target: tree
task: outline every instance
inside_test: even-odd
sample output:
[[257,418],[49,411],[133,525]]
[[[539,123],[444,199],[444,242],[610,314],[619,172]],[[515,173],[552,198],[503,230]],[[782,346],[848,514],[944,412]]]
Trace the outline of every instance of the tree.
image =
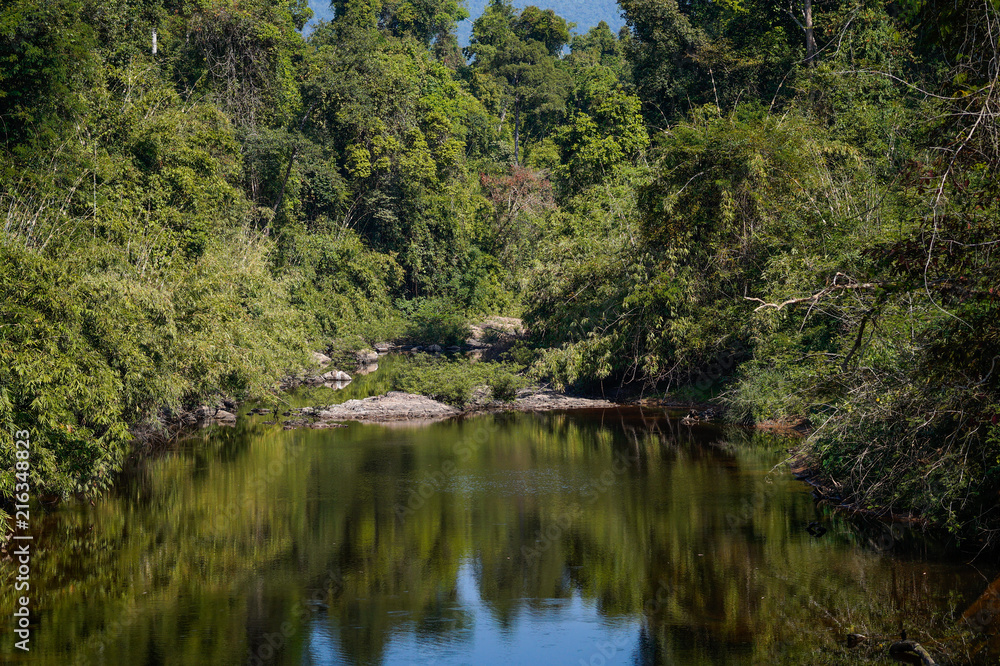
[[282,126],[292,121],[300,103],[294,62],[303,43],[297,29],[304,15],[298,2],[292,5],[258,0],[235,2],[231,0],[210,0],[193,10],[187,20],[185,42],[176,46],[184,55],[186,61],[181,64],[185,84],[195,88],[204,78],[213,95],[239,127],[253,132],[258,126]]
[[432,42],[445,41],[454,36],[456,22],[468,18],[468,12],[461,0],[331,0],[338,20],[352,13],[363,13],[372,16],[379,30],[388,35],[400,38],[411,35],[426,46],[430,46]]
[[513,113],[514,163],[520,164],[519,150],[522,125],[522,111],[526,113],[536,134],[543,134],[565,111],[565,101],[570,88],[570,80],[567,73],[559,66],[557,55],[569,40],[566,22],[550,10],[542,11],[535,7],[528,7],[517,17],[509,0],[493,0],[484,13],[473,25],[473,37],[465,54],[473,59],[472,67],[487,74],[501,85],[501,118],[505,117],[509,109]]
[[96,47],[93,28],[81,19],[82,4],[74,0],[37,1],[25,0],[4,4],[0,12],[0,98],[0,119],[2,123],[4,144],[13,145],[34,140],[43,142],[57,140],[66,126],[71,126],[87,112],[86,93],[99,83],[102,74],[99,61],[95,56]]
[[706,43],[707,37],[680,9],[676,0],[622,0],[621,4],[631,35],[628,45],[628,54],[632,67],[634,81],[640,97],[647,106],[646,113],[648,120],[669,120],[684,113],[682,105],[691,100],[696,104],[706,100],[704,82],[700,79],[697,65],[694,58],[699,49]]

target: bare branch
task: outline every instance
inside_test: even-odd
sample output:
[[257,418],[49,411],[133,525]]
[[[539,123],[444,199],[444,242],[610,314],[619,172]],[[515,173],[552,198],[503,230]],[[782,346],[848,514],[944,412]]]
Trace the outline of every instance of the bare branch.
[[[760,298],[744,296],[745,300],[761,303],[754,311],[756,312],[766,308],[772,308],[780,310],[789,305],[809,302],[815,305],[822,298],[838,290],[850,290],[873,289],[883,286],[882,282],[870,283],[858,283],[844,273],[837,272],[829,286],[810,296],[789,299],[779,303],[769,303]],[[845,283],[839,282],[842,277],[849,281]]]

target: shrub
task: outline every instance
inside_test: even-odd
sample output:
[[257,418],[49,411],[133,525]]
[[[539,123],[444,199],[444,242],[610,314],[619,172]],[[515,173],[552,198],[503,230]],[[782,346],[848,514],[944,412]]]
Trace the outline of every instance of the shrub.
[[518,390],[528,385],[528,380],[517,372],[518,366],[508,363],[472,363],[465,359],[452,360],[418,353],[393,379],[393,389],[427,396],[457,407],[463,407],[471,401],[475,388],[485,385],[489,388],[492,399],[507,402],[514,400]]
[[411,315],[405,336],[414,343],[449,345],[461,345],[471,334],[468,321],[464,314],[453,304],[445,299],[435,298],[419,300]]

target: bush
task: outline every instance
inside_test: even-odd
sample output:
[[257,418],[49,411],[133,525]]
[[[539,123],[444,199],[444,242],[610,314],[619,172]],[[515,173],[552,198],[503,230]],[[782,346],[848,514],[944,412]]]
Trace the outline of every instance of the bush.
[[235,233],[222,242],[210,242],[201,257],[186,269],[140,272],[130,268],[121,251],[98,240],[52,257],[21,246],[14,238],[0,234],[0,295],[8,313],[0,342],[0,493],[4,498],[12,495],[14,450],[10,433],[28,429],[32,442],[32,484],[40,493],[96,495],[108,487],[132,447],[131,427],[154,418],[161,407],[190,407],[225,394],[239,399],[263,395],[271,390],[275,380],[304,361],[307,333],[302,316],[289,308],[285,284],[272,276],[266,258],[270,247]]
[[393,389],[415,394],[421,394],[457,407],[463,407],[471,401],[476,388],[483,385],[488,386],[492,400],[510,402],[515,398],[518,390],[527,386],[528,380],[518,373],[518,366],[508,363],[473,363],[465,359],[450,360],[419,353],[393,380]]
[[467,318],[453,303],[441,298],[420,299],[410,316],[406,336],[411,342],[424,344],[461,345],[471,334]]
[[495,364],[492,368],[492,373],[487,382],[491,392],[492,400],[503,402],[512,402],[516,397],[517,392],[528,385],[527,378],[515,372],[512,365],[507,364]]

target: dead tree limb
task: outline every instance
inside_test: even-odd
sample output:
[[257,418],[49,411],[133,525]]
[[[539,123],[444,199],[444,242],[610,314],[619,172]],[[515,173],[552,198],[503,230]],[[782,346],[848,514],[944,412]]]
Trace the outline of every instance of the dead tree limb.
[[[754,297],[744,296],[744,299],[760,303],[754,312],[767,308],[782,310],[785,306],[808,302],[815,303],[824,297],[836,291],[843,290],[851,290],[874,289],[883,286],[883,283],[858,283],[844,273],[837,272],[829,286],[810,296],[789,299],[779,303],[769,303],[762,299]],[[848,282],[840,282],[841,278]]]

